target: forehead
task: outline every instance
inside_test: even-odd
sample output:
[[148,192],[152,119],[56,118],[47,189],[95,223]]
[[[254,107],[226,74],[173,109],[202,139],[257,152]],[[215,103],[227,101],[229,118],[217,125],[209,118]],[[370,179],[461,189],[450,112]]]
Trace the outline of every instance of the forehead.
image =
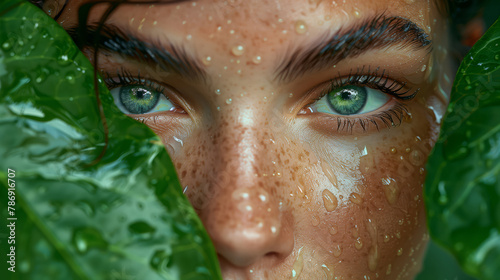
[[[411,20],[426,31],[432,20],[432,16],[430,12],[433,8],[429,0],[339,0],[335,1],[307,0],[286,1],[282,0],[253,0],[249,1],[237,0],[201,0],[197,1],[183,1],[179,2],[163,1],[153,4],[149,0],[139,4],[123,4],[113,13],[107,22],[157,41],[162,40],[165,33],[170,41],[196,41],[209,39],[218,45],[231,44],[243,44],[247,47],[258,46],[262,47],[262,42],[277,44],[289,41],[300,41],[327,33],[334,33],[340,29],[355,26],[357,22],[382,14],[389,16],[400,16]],[[90,15],[90,22],[97,22],[105,8],[104,4],[93,9]],[[70,1],[71,6],[75,8],[87,0]]]

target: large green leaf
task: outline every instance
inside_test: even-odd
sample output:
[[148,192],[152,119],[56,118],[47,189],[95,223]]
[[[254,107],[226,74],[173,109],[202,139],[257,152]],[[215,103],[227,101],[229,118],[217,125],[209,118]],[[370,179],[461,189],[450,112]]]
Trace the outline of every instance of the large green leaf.
[[461,63],[453,86],[449,108],[443,120],[441,134],[427,165],[428,173],[425,190],[428,221],[430,232],[435,241],[451,251],[465,271],[481,279],[497,279],[500,274],[500,22],[497,20],[471,50]]
[[[137,279],[218,279],[220,275],[214,248],[200,221],[182,192],[172,163],[159,139],[145,126],[123,115],[114,105],[108,90],[100,83],[100,94],[109,127],[109,142],[107,152],[97,165],[88,166],[99,155],[104,146],[105,132],[99,113],[93,86],[93,67],[60,26],[36,7],[21,0],[1,0],[0,6],[0,183],[2,192],[0,203],[2,216],[1,237],[1,279],[65,279]],[[12,273],[5,268],[7,251],[5,217],[11,217],[7,211],[8,168],[15,170],[16,216],[16,272]]]

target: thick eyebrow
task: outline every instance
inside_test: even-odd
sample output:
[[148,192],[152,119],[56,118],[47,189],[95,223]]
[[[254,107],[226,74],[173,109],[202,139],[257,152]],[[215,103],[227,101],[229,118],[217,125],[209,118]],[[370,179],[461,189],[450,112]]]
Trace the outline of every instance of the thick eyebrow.
[[341,29],[332,36],[324,36],[315,43],[311,44],[307,47],[300,47],[286,55],[275,71],[275,80],[282,82],[288,82],[310,71],[331,67],[335,65],[346,58],[355,57],[370,50],[379,49],[387,47],[398,47],[402,49],[408,48],[414,51],[421,49],[428,49],[429,53],[432,48],[432,42],[428,39],[429,35],[410,20],[400,17],[387,17],[382,14],[366,20],[360,24],[346,30]]
[[155,44],[141,40],[133,36],[128,34],[115,25],[105,24],[99,29],[96,25],[87,26],[84,30],[85,34],[79,34],[79,27],[73,27],[66,30],[71,37],[76,42],[80,49],[89,48],[92,50],[96,45],[99,51],[103,50],[126,58],[145,63],[153,67],[158,71],[163,71],[169,73],[176,73],[192,80],[199,79],[205,79],[207,73],[200,66],[197,60],[193,57],[187,54],[183,48],[168,42],[164,42]]

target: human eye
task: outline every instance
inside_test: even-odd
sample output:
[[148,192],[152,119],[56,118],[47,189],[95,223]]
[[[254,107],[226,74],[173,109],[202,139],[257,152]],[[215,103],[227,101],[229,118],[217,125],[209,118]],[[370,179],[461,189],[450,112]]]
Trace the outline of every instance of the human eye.
[[124,113],[130,115],[141,115],[169,111],[178,111],[179,107],[175,104],[164,94],[165,88],[153,82],[144,79],[137,75],[137,77],[133,77],[130,73],[122,70],[122,71],[112,78],[108,76],[106,80],[107,85],[114,100],[115,105]]
[[351,131],[359,125],[365,132],[371,126],[379,130],[381,124],[389,127],[399,125],[406,116],[411,116],[407,107],[407,103],[417,95],[418,89],[409,88],[405,82],[400,82],[391,78],[382,71],[378,69],[365,75],[363,69],[354,74],[350,74],[346,77],[337,77],[320,86],[319,92],[318,96],[313,103],[309,104],[304,112],[311,113],[321,113],[326,115],[337,122],[337,129]]

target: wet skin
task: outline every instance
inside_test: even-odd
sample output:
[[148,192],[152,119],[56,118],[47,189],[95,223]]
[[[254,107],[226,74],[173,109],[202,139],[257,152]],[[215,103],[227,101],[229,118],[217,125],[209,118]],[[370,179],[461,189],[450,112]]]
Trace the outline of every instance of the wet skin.
[[[123,5],[106,21],[138,40],[152,42],[147,46],[172,53],[174,45],[192,59],[192,74],[187,67],[172,69],[161,61],[146,63],[103,49],[99,56],[99,68],[107,76],[117,100],[120,89],[120,68],[131,74],[130,80],[141,78],[149,81],[142,87],[151,91],[161,89],[172,103],[165,103],[166,110],[152,113],[129,115],[144,122],[160,136],[174,163],[185,192],[206,228],[217,250],[224,279],[411,279],[418,272],[427,241],[422,186],[425,176],[425,162],[439,132],[439,121],[446,105],[452,72],[448,66],[445,22],[432,1],[347,1],[202,1],[163,5]],[[323,57],[321,67],[307,68],[308,63],[296,59],[294,74],[283,70],[292,53],[319,45],[333,35],[355,30],[381,14],[387,18],[400,17],[413,22],[432,44],[426,44],[402,32],[387,37],[386,44],[347,56]],[[367,93],[385,101],[360,114],[340,115],[324,106],[326,98],[315,101],[331,89],[331,81],[338,85],[350,78],[357,81],[357,86],[375,88]],[[84,1],[71,0],[59,20],[66,29],[76,26],[76,10]],[[406,98],[419,89],[414,98],[403,100],[378,90],[375,83],[388,85],[395,81],[403,86],[397,93]],[[99,5],[91,10],[90,23],[98,22],[107,5]],[[371,84],[362,84],[362,76],[370,77]],[[405,36],[413,38],[416,43],[404,41]]]

